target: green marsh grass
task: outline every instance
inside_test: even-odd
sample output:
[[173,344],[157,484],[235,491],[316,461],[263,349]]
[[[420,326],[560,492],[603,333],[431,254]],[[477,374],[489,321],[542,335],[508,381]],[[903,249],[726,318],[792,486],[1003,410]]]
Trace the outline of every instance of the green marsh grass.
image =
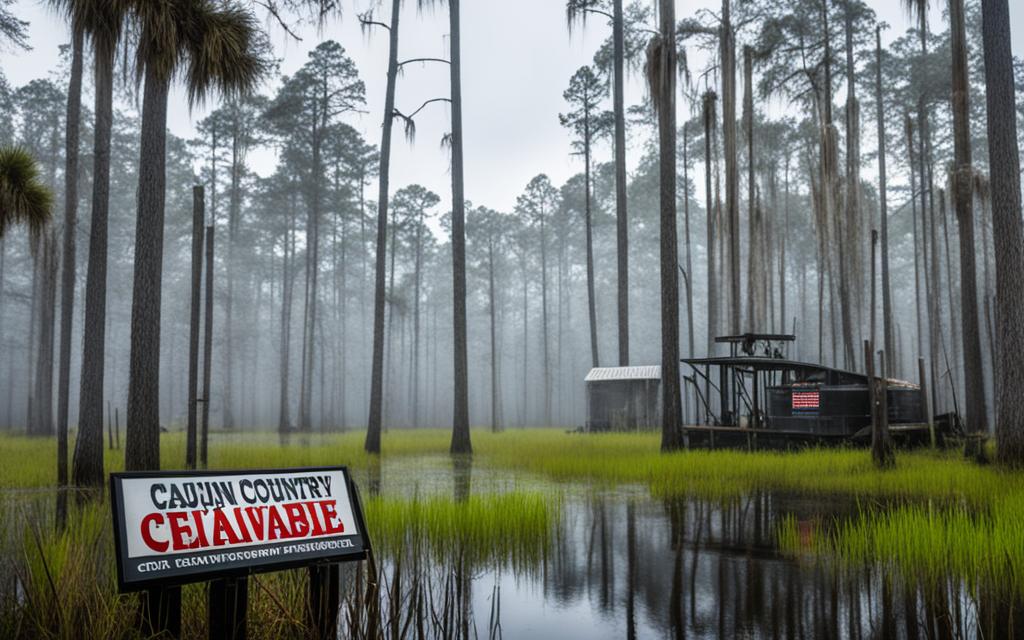
[[512,492],[499,494],[471,495],[464,500],[456,500],[447,496],[414,497],[411,501],[376,497],[365,501],[367,525],[373,533],[375,547],[391,558],[408,549],[427,551],[437,562],[447,562],[461,554],[473,565],[524,567],[541,561],[559,520],[562,509],[560,496],[526,492]]
[[[562,513],[561,495],[572,487],[644,491],[656,498],[687,497],[728,500],[760,491],[786,492],[822,498],[855,499],[862,506],[856,516],[832,522],[803,523],[787,518],[778,529],[778,543],[785,552],[827,559],[845,566],[880,565],[909,578],[936,584],[951,577],[984,588],[998,587],[1024,597],[1024,475],[973,464],[954,451],[900,451],[894,469],[877,472],[866,449],[814,448],[794,452],[688,451],[662,455],[659,434],[570,434],[554,429],[514,429],[496,434],[481,430],[473,431],[473,470],[508,476],[511,487],[498,492],[475,492],[461,500],[417,490],[374,498],[363,485],[369,527],[382,557],[413,548],[440,560],[458,551],[480,563],[531,563],[542,555]],[[86,611],[91,627],[113,635],[130,628],[130,599],[114,594],[112,544],[106,505],[73,515],[86,524],[63,537],[52,533],[52,515],[15,520],[10,515],[22,501],[52,498],[55,440],[1,435],[0,444],[0,511],[0,569],[25,583],[25,599],[14,602],[0,585],[0,636],[52,635],[55,622]],[[284,447],[276,434],[215,434],[210,441],[210,468],[233,469],[349,464],[357,473],[379,468],[379,460],[362,452],[363,432],[292,437]],[[295,571],[258,576],[251,587],[252,626],[268,637],[287,634],[301,619],[303,581]],[[426,459],[446,466],[451,432],[437,430],[391,430],[383,436],[383,461]],[[184,457],[184,435],[177,432],[161,435],[161,467],[180,470]],[[191,587],[185,593],[186,603],[197,603],[185,628],[203,629],[201,592]],[[122,467],[123,451],[105,451],[108,472]],[[52,591],[71,594],[59,608],[43,606]]]
[[830,561],[842,568],[857,570],[870,565],[880,566],[907,581],[920,584],[928,588],[939,588],[952,578],[963,582],[971,592],[981,592],[1020,599],[1024,596],[1024,494],[994,496],[989,506],[973,508],[964,503],[943,505],[935,502],[902,504],[885,508],[874,505],[865,507],[858,517],[843,521],[819,523],[801,523],[791,516],[781,523],[778,536],[780,548],[786,553]]
[[[28,512],[44,510],[33,505],[8,504],[0,515],[6,529],[12,521],[23,523],[19,538],[0,551],[0,565],[20,586],[20,597],[8,592],[10,585],[0,585],[0,638],[136,637],[136,598],[117,594],[111,519],[107,503],[73,509],[69,527],[57,534],[52,525],[52,515]],[[460,501],[447,496],[375,497],[367,499],[365,513],[377,557],[384,563],[397,557],[429,558],[441,567],[461,563],[471,567],[531,569],[541,562],[561,516],[560,497],[513,491],[500,494],[471,495]],[[303,616],[306,584],[302,569],[257,575],[250,580],[249,636],[256,638],[307,637]],[[183,636],[205,637],[205,593],[203,585],[187,585],[183,590]]]
[[[554,429],[524,429],[493,433],[481,429],[473,432],[474,466],[531,474],[558,482],[580,482],[608,486],[635,484],[646,486],[656,498],[683,495],[726,498],[757,490],[777,490],[815,495],[840,494],[856,497],[961,500],[977,505],[987,505],[993,496],[1024,491],[1024,474],[1007,473],[992,466],[979,466],[962,458],[957,451],[939,452],[920,450],[899,453],[896,468],[882,472],[873,468],[868,450],[848,448],[812,448],[791,452],[719,450],[696,450],[667,454],[659,453],[660,437],[657,433],[605,434],[570,434]],[[282,447],[276,433],[215,435],[211,440],[209,467],[213,469],[269,468],[345,464],[359,470],[368,467],[372,458],[363,452],[363,433],[295,435]],[[52,487],[55,481],[55,441],[47,439],[0,435],[0,488]],[[391,430],[383,435],[383,459],[447,455],[451,433],[443,429]],[[184,435],[172,432],[161,436],[162,469],[181,469],[184,458]],[[123,468],[123,451],[105,451],[107,472]]]

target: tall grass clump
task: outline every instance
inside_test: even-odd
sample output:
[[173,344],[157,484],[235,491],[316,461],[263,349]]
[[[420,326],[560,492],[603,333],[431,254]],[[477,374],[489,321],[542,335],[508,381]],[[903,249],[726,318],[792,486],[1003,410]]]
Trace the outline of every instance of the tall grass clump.
[[126,620],[132,619],[133,607],[116,593],[116,575],[112,551],[113,541],[108,510],[94,504],[78,511],[72,516],[72,525],[57,533],[50,527],[43,528],[41,524],[45,519],[25,517],[19,556],[9,560],[10,577],[17,584],[14,593],[5,594],[0,615],[0,637],[50,637],[54,638],[111,637],[122,635]]
[[449,563],[458,556],[475,565],[525,567],[542,561],[555,527],[560,520],[562,505],[560,496],[515,491],[501,494],[472,495],[461,501],[447,496],[415,497],[411,500],[375,497],[365,503],[367,526],[372,532],[375,551],[389,557],[396,557],[408,552],[413,554],[428,553],[436,562]]
[[780,548],[787,553],[809,556],[855,570],[869,565],[880,566],[906,580],[931,588],[938,588],[951,578],[962,581],[972,593],[980,592],[1018,599],[1024,597],[1024,495],[1012,494],[994,498],[991,504],[983,508],[972,507],[967,504],[912,503],[889,507],[868,506],[855,518],[825,523],[802,523],[789,517],[780,524],[778,540]]

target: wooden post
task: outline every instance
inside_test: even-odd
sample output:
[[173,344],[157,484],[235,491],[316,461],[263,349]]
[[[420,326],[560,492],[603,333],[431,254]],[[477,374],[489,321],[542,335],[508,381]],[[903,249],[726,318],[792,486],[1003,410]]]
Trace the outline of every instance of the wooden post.
[[[872,228],[871,233],[871,271],[870,284],[871,288],[870,299],[870,339],[872,345],[877,344],[876,335],[876,249],[878,242],[878,231]],[[879,370],[879,375],[883,377],[887,375],[887,371],[883,368]]]
[[247,626],[248,582],[247,577],[218,579],[210,581],[208,587],[208,637],[229,640],[247,640]]
[[875,454],[875,446],[878,436],[878,429],[877,392],[874,365],[874,355],[870,340],[864,340],[864,346],[865,366],[866,372],[869,403],[869,407],[871,422],[872,444],[873,458]]
[[892,467],[895,463],[895,458],[893,445],[889,430],[888,419],[888,380],[885,373],[888,369],[884,350],[878,350],[880,373],[877,408],[877,430],[873,431],[872,438],[872,451],[875,464],[880,467]]
[[206,247],[205,308],[204,329],[203,384],[201,438],[199,445],[199,461],[202,469],[207,468],[208,456],[208,442],[210,399],[213,314],[213,283],[214,261],[214,229],[213,225],[207,225],[205,235]]
[[142,591],[140,595],[140,602],[141,628],[144,635],[178,638],[181,636],[181,586],[160,587]]
[[929,403],[926,381],[925,366],[924,359],[919,357],[918,361],[919,379],[922,408],[924,414],[927,420],[929,431],[931,448],[935,448],[937,444],[933,417]]
[[337,635],[337,622],[340,605],[340,565],[336,563],[311,565],[308,570],[309,580],[309,628],[313,631],[314,637],[320,640],[334,639]]
[[191,298],[188,372],[186,458],[186,469],[194,469],[196,465],[197,451],[197,401],[200,316],[204,233],[204,188],[200,186],[193,186],[193,215],[191,281]]
[[115,448],[119,450],[120,448],[119,423],[119,408],[115,408],[114,418],[115,436]]
[[113,417],[110,406],[110,402],[108,399],[107,404],[107,416],[108,438],[108,449],[114,449],[113,428],[113,423],[112,421]]

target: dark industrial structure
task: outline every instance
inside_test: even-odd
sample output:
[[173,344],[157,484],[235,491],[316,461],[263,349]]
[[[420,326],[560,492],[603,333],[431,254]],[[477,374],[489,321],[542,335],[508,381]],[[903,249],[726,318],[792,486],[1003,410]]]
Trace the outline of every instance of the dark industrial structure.
[[[690,445],[742,444],[749,446],[784,445],[803,442],[834,442],[870,440],[871,416],[868,379],[865,374],[788,359],[786,353],[795,336],[784,334],[745,334],[715,338],[717,343],[729,345],[729,356],[683,359],[693,372],[684,378],[684,394],[697,423],[685,426]],[[920,385],[887,378],[884,385],[889,428],[895,438],[905,441],[927,441],[935,430],[940,439],[956,422],[950,415],[930,423]]]

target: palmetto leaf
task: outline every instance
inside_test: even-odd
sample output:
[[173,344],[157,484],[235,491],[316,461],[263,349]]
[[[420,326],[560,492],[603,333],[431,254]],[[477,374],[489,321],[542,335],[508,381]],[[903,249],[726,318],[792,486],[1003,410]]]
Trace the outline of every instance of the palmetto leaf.
[[39,235],[51,219],[53,203],[53,193],[39,180],[39,168],[34,158],[26,149],[19,147],[0,147],[0,238],[10,226],[17,224],[26,224],[31,234]]

